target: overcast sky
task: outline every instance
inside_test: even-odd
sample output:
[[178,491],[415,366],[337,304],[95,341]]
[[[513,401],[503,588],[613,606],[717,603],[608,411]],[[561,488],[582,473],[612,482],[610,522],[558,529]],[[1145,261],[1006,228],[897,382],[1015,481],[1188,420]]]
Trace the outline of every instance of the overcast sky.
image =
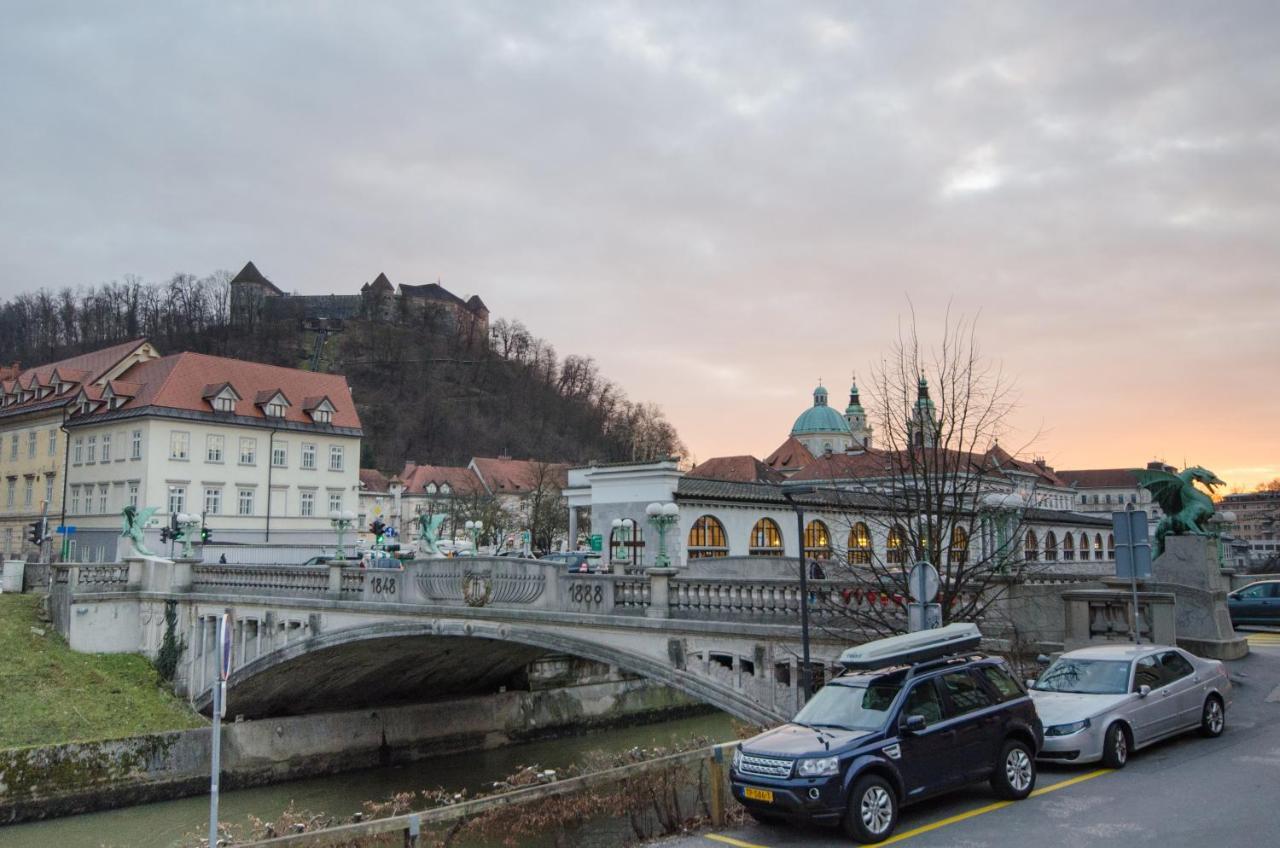
[[383,270],[395,284],[440,281],[460,295],[480,294],[497,317],[518,318],[564,353],[590,354],[634,398],[660,403],[698,459],[726,453],[767,454],[782,441],[820,376],[842,407],[849,375],[882,355],[911,299],[928,333],[947,307],[980,316],[982,347],[1019,380],[1021,431],[1041,431],[1033,450],[1059,467],[1111,467],[1162,459],[1207,465],[1236,486],[1280,475],[1280,6],[1273,3],[551,3],[6,3],[0,43],[0,297],[36,288],[237,269],[249,258],[282,288],[309,293],[351,292]]

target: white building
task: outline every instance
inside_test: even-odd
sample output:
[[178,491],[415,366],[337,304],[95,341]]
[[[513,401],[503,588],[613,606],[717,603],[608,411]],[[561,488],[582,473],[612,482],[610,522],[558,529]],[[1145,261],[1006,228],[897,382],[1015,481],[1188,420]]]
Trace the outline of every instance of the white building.
[[77,527],[69,559],[87,561],[115,560],[123,506],[160,508],[147,539],[157,549],[159,529],[173,512],[202,514],[215,542],[332,544],[335,537],[328,518],[332,510],[356,510],[361,426],[345,377],[184,352],[135,364],[105,384],[83,387],[73,403],[67,430],[70,438],[64,523]]

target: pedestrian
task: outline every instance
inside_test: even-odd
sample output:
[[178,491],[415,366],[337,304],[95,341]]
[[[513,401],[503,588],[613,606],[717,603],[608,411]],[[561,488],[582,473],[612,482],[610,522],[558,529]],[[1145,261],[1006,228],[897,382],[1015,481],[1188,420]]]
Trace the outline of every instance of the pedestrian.
[[227,564],[227,560],[224,552],[222,555],[221,553],[219,560],[219,564]]

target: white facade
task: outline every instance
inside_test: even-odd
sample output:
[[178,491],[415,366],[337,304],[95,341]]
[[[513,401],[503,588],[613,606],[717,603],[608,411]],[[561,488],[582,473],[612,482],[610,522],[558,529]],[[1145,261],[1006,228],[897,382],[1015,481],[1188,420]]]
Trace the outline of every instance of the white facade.
[[91,420],[71,428],[66,497],[66,523],[76,527],[70,560],[97,561],[114,559],[124,506],[159,507],[149,538],[155,538],[171,512],[203,514],[216,542],[252,542],[332,544],[335,537],[328,518],[330,511],[357,509],[360,437],[286,423],[279,427],[170,417],[152,413],[129,418],[98,422]]

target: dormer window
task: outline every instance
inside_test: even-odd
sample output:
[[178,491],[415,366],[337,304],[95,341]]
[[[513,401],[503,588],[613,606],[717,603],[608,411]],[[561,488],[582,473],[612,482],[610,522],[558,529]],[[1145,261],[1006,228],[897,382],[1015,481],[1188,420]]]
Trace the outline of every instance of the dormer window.
[[220,412],[234,412],[235,404],[234,398],[227,396],[220,396],[213,399],[214,410]]
[[447,495],[451,493],[450,485],[446,483],[441,485],[439,490],[441,494]]
[[270,418],[284,418],[291,403],[280,389],[271,390],[258,392],[255,398],[255,405],[261,409],[264,416]]
[[236,403],[242,398],[229,381],[205,386],[202,396],[215,412],[224,413],[234,413]]
[[285,404],[276,402],[266,404],[265,413],[268,417],[278,418],[282,418],[285,416],[286,408]]
[[428,483],[425,488],[426,494],[433,495],[437,493],[437,488],[436,484],[432,483]]
[[328,410],[317,410],[312,413],[312,418],[315,423],[328,424],[332,422],[332,412]]
[[311,417],[314,424],[331,424],[335,407],[327,397],[309,397],[304,400],[303,408]]

